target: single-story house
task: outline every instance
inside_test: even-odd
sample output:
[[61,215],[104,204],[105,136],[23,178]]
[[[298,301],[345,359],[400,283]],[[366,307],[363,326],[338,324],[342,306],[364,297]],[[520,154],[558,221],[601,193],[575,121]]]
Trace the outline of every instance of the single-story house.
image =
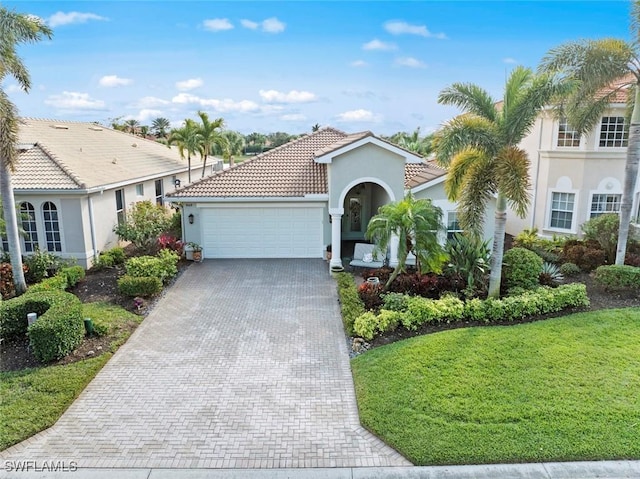
[[[368,222],[381,205],[402,199],[409,190],[418,198],[430,198],[442,210],[449,232],[459,230],[456,214],[456,205],[448,201],[443,187],[446,171],[426,161],[421,157],[367,132],[348,134],[333,128],[324,128],[182,188],[166,195],[168,200],[181,206],[183,213],[183,233],[185,241],[201,244],[205,258],[322,258],[328,245],[332,245],[331,268],[342,268],[341,249],[343,241],[364,241]],[[391,247],[389,258],[390,265],[397,264],[397,245]],[[491,221],[486,223],[485,236],[491,239],[493,225]],[[487,213],[492,218],[493,209]]]
[[[181,159],[176,147],[169,148],[165,145],[92,123],[25,118],[21,122],[19,132],[19,155],[15,171],[12,175],[12,184],[16,201],[23,215],[22,226],[27,235],[21,240],[22,253],[28,255],[38,248],[65,258],[73,258],[84,267],[90,267],[99,252],[118,245],[118,237],[113,233],[114,226],[125,218],[126,211],[133,203],[146,200],[162,204],[166,193],[172,192],[178,184],[187,184],[187,161]],[[193,159],[192,179],[199,178],[203,167],[198,159]],[[3,250],[8,248],[3,241]]]

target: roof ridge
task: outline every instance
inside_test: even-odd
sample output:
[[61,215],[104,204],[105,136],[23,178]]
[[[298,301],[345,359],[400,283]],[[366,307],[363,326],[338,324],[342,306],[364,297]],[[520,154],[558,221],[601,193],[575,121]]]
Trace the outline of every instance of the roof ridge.
[[80,188],[86,188],[86,184],[80,180],[80,178],[67,166],[63,162],[59,160],[55,154],[42,144],[37,141],[34,145],[41,149],[50,160],[55,164]]

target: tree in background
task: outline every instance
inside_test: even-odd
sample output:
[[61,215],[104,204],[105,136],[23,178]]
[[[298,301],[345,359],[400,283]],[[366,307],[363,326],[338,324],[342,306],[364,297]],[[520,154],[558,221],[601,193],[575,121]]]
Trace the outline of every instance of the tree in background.
[[575,87],[564,95],[565,102],[560,103],[559,114],[565,116],[573,128],[581,134],[589,133],[601,120],[602,115],[619,92],[626,92],[633,105],[626,123],[630,122],[623,189],[620,207],[620,222],[616,253],[615,264],[624,265],[632,213],[633,196],[638,176],[640,155],[640,0],[632,2],[631,19],[632,40],[628,42],[620,39],[607,38],[598,40],[583,40],[566,43],[549,51],[541,63],[540,72],[559,73]]
[[430,134],[423,137],[420,136],[420,127],[418,127],[411,133],[403,132],[399,132],[385,139],[401,147],[425,157],[432,153],[433,149],[432,143],[434,135]]
[[140,127],[140,123],[136,120],[134,119],[130,119],[123,122],[126,128],[125,132],[126,131],[135,136],[138,132]]
[[253,132],[245,137],[245,144],[246,142],[245,150],[245,154],[258,154],[263,152],[263,149],[266,142],[266,138],[265,135],[255,132]]
[[226,160],[227,160],[230,166],[234,166],[234,156],[242,155],[245,145],[245,139],[243,135],[235,131],[227,130],[220,133],[226,140],[223,147],[217,146],[215,153],[221,155]]
[[[14,169],[17,161],[18,125],[18,112],[4,90],[0,87],[0,190],[2,201],[7,241],[8,242],[16,294],[20,295],[26,291],[26,284],[22,267],[22,260],[15,202],[11,178],[11,173]],[[52,30],[42,22],[39,18],[26,14],[17,13],[0,6],[0,83],[8,76],[12,76],[17,82],[21,89],[28,93],[31,86],[30,75],[22,60],[17,54],[16,50],[17,46],[27,43],[33,43],[52,36]]]
[[317,132],[322,127],[317,123],[312,126],[312,132]]
[[481,236],[488,204],[496,196],[495,228],[490,269],[489,297],[499,297],[500,290],[507,210],[507,206],[511,206],[520,217],[524,217],[530,202],[528,191],[530,187],[528,155],[518,145],[533,125],[539,113],[560,90],[551,76],[545,75],[536,76],[529,68],[516,67],[508,77],[502,102],[498,103],[482,87],[467,83],[456,83],[440,92],[438,103],[457,106],[465,112],[446,124],[436,135],[434,143],[438,163],[448,168],[445,189],[449,200],[458,202],[459,221],[464,229]]
[[212,121],[209,118],[206,112],[198,111],[198,115],[201,121],[201,123],[198,128],[201,144],[199,151],[203,160],[202,177],[204,177],[208,155],[209,157],[216,146],[220,146],[223,150],[227,140],[221,134],[224,123],[223,118],[218,118]]
[[202,153],[201,147],[202,149],[203,140],[200,131],[199,125],[192,119],[186,119],[183,126],[181,128],[172,130],[167,140],[167,146],[177,145],[181,158],[184,159],[186,154],[188,164],[188,182],[191,183],[191,156],[197,153]]
[[161,117],[157,117],[159,118],[154,119],[151,126],[151,130],[156,138],[166,138],[170,129],[170,122],[167,118]]

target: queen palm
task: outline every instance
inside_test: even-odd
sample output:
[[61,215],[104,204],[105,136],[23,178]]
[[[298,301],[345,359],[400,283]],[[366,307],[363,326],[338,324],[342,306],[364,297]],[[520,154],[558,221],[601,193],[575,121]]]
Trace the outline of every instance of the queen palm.
[[632,41],[608,38],[597,40],[583,40],[565,43],[549,51],[540,64],[540,70],[544,72],[558,72],[576,86],[565,97],[559,108],[560,114],[566,117],[573,128],[581,134],[588,133],[599,123],[603,114],[619,91],[628,92],[633,105],[631,113],[623,190],[620,207],[620,222],[615,263],[619,265],[624,264],[632,211],[633,196],[638,178],[640,146],[640,2],[636,0],[632,5],[631,18]]
[[227,130],[220,133],[226,141],[219,150],[224,159],[228,160],[230,166],[234,166],[234,156],[242,154],[245,144],[244,136],[237,132],[231,130]]
[[387,204],[380,207],[378,214],[372,217],[367,228],[366,237],[376,243],[376,250],[386,252],[393,238],[398,237],[398,263],[384,287],[386,291],[401,271],[404,271],[409,253],[413,253],[418,260],[417,264],[421,271],[435,271],[439,272],[446,257],[443,249],[438,240],[438,235],[443,229],[442,222],[442,210],[434,205],[430,199],[416,199],[409,193],[403,200]]
[[447,196],[452,201],[457,201],[459,221],[464,229],[477,234],[482,232],[487,205],[495,196],[496,200],[495,224],[489,290],[489,297],[499,297],[507,210],[508,205],[521,217],[525,216],[530,200],[529,160],[525,151],[517,145],[530,130],[539,112],[560,89],[551,77],[544,75],[537,76],[529,69],[517,66],[508,77],[502,102],[496,102],[485,90],[474,84],[456,83],[440,92],[438,103],[460,107],[464,113],[450,121],[436,134],[434,142],[438,162],[449,169],[445,185]]
[[[16,294],[22,294],[26,289],[26,285],[23,272],[15,202],[11,180],[11,173],[14,169],[17,161],[18,125],[18,115],[17,110],[4,91],[0,87],[0,190],[6,230],[6,234],[10,255]],[[16,52],[16,47],[21,44],[38,42],[44,37],[51,38],[53,31],[39,19],[30,15],[17,13],[0,6],[0,83],[9,75],[13,77],[21,88],[27,93],[31,86],[31,82],[29,72]]]
[[211,121],[206,112],[200,111],[199,110],[198,115],[200,117],[201,123],[199,126],[199,131],[201,144],[200,153],[203,160],[202,176],[204,178],[206,166],[208,156],[212,153],[217,145],[224,148],[225,139],[221,135],[221,131],[224,126],[224,121],[221,117]]
[[202,139],[199,126],[193,119],[186,119],[184,125],[180,128],[171,131],[167,140],[167,146],[177,145],[181,158],[185,159],[185,154],[188,162],[188,182],[191,183],[191,156],[202,151]]

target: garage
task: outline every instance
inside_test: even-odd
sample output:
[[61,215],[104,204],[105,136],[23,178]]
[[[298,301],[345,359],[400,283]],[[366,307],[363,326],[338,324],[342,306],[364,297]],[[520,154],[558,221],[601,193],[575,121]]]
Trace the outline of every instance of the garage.
[[213,208],[202,208],[202,240],[205,258],[321,258],[323,247],[323,205],[285,205],[275,204],[260,206],[239,205],[218,205]]

